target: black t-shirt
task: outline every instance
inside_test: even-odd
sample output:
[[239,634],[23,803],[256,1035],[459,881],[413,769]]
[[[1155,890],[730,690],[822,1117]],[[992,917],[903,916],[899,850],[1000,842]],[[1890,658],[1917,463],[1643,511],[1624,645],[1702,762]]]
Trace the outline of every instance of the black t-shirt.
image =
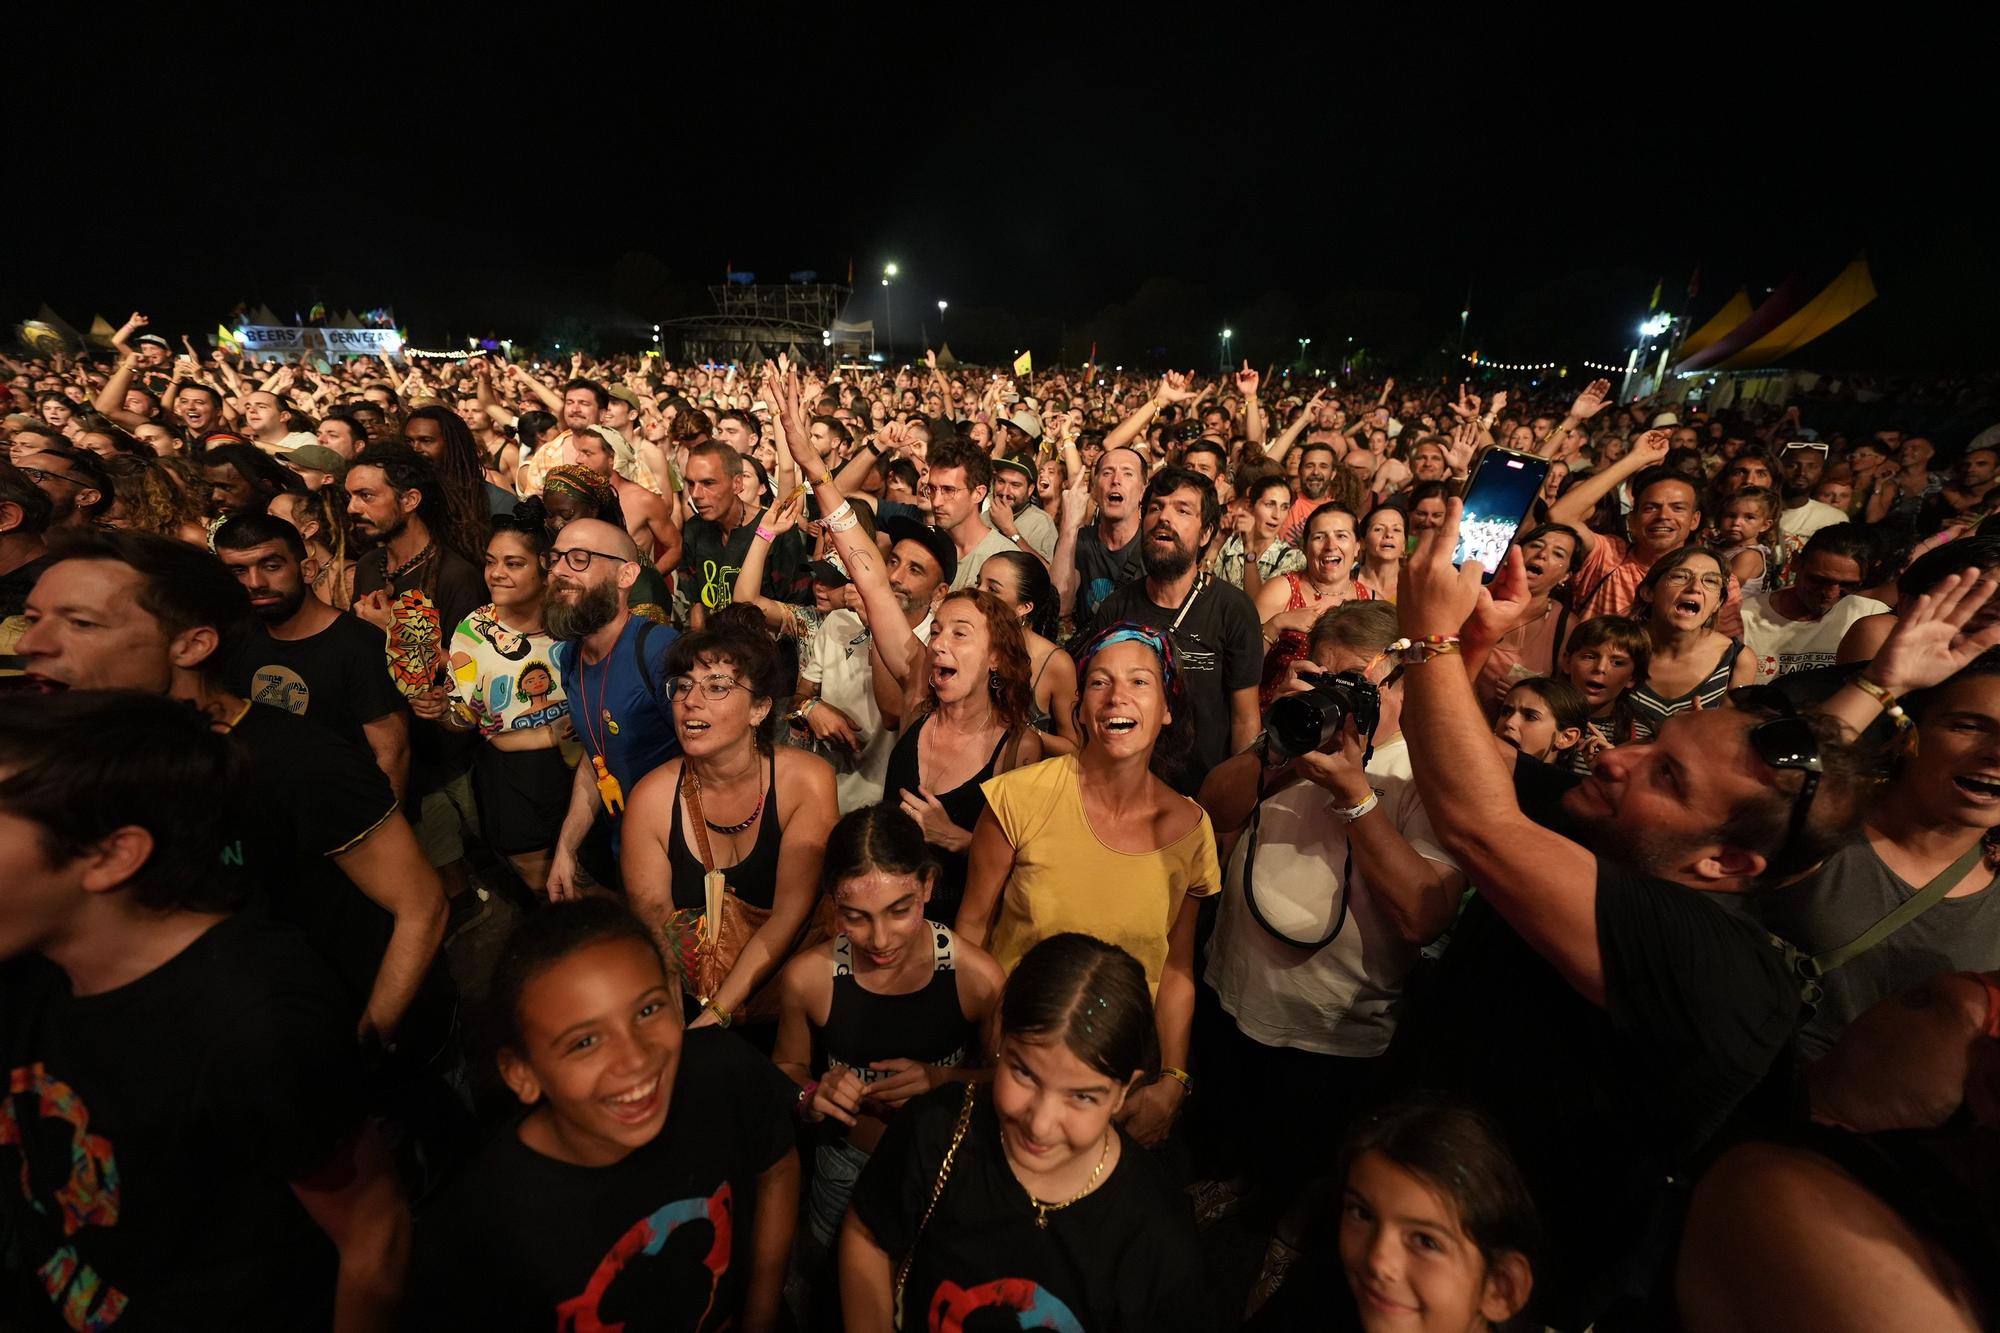
[[1142,577],[1110,594],[1098,608],[1092,627],[1093,633],[1121,621],[1131,621],[1167,632],[1178,616],[1181,624],[1170,635],[1194,715],[1195,755],[1189,771],[1196,787],[1207,772],[1231,756],[1232,698],[1237,690],[1258,686],[1265,649],[1254,603],[1238,588],[1211,578],[1204,579],[1183,617],[1180,606],[1160,607],[1152,601]]
[[727,1329],[737,1318],[752,1261],[758,1177],[792,1151],[795,1086],[741,1038],[711,1028],[687,1032],[664,1128],[652,1142],[609,1167],[582,1167],[554,1160],[521,1144],[516,1121],[496,1136],[458,1185],[419,1226],[417,1262],[407,1289],[417,1327],[510,1330],[625,1328],[631,1333]]
[[1077,578],[1075,622],[1087,622],[1112,593],[1144,573],[1137,528],[1125,545],[1113,549],[1104,545],[1097,524],[1089,524],[1079,530],[1075,547]]
[[[691,517],[682,529],[683,544],[681,589],[691,603],[712,612],[732,603],[735,581],[755,539],[756,527],[765,512],[761,509],[745,517],[725,541],[719,523],[700,517]],[[808,606],[812,601],[810,578],[802,570],[809,554],[802,532],[796,527],[778,536],[767,553],[762,591],[765,597]]]
[[[360,1072],[352,1021],[337,984],[296,931],[246,912],[219,922],[177,956],[140,979],[106,993],[76,998],[61,970],[33,955],[0,966],[0,1064],[11,1074],[0,1098],[0,1232],[13,1231],[24,1270],[56,1273],[56,1295],[21,1305],[25,1329],[325,1329],[330,1318],[337,1255],[289,1188],[327,1168],[360,1128]],[[87,1322],[65,1321],[61,1307],[72,1300]]]
[[[449,639],[459,622],[490,599],[481,572],[459,554],[440,544],[432,556],[391,581],[388,577],[387,546],[373,547],[356,562],[354,581],[355,599],[377,590],[389,590],[393,600],[394,625],[386,661],[390,680],[405,697],[412,697],[434,684],[448,684]],[[413,726],[409,790],[412,800],[437,789],[468,768],[478,736],[431,725]]]
[[242,632],[231,650],[225,674],[226,688],[257,703],[272,705],[325,726],[350,743],[366,748],[364,725],[405,707],[386,670],[384,636],[380,628],[344,611],[322,631],[301,640],[275,640],[261,624]]
[[[1581,996],[1480,897],[1474,896],[1455,930],[1434,984],[1406,1010],[1391,1049],[1392,1082],[1449,1093],[1484,1107],[1502,1127],[1543,1212],[1559,1262],[1537,1268],[1538,1310],[1560,1327],[1596,1311],[1580,1284],[1615,1280],[1618,1262],[1633,1251],[1677,1177],[1757,1087],[1785,1048],[1801,1018],[1798,990],[1739,895],[1705,892],[1642,875],[1599,857],[1595,913],[1608,999],[1603,1009]],[[1536,778],[1547,765],[1524,768]]]
[[891,1124],[856,1185],[851,1201],[856,1215],[896,1265],[916,1243],[904,1300],[906,1328],[1011,1329],[1024,1327],[1099,1332],[1208,1329],[1212,1321],[1190,1203],[1152,1156],[1123,1133],[1119,1162],[1096,1190],[1067,1207],[1047,1213],[1047,1229],[1038,1228],[1026,1191],[1008,1166],[989,1092],[983,1090],[934,1213],[917,1235],[958,1118],[964,1090],[953,1085],[913,1101]]
[[33,589],[41,574],[53,561],[53,557],[46,553],[0,576],[0,619],[18,615],[24,611],[26,598]]
[[249,797],[229,859],[238,860],[248,875],[251,890],[268,901],[273,916],[298,926],[331,966],[351,995],[356,1015],[369,993],[393,927],[393,917],[360,891],[331,858],[359,843],[397,809],[393,792],[368,752],[303,719],[270,705],[251,705],[229,733],[247,758]]

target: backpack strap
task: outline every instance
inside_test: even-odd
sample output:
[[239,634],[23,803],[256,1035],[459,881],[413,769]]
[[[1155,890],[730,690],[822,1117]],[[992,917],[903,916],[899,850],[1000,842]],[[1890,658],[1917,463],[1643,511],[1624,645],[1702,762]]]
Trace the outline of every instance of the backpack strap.
[[660,703],[659,694],[646,652],[646,644],[649,636],[657,627],[658,623],[649,617],[641,617],[641,623],[634,637],[634,657],[635,667],[649,699]]

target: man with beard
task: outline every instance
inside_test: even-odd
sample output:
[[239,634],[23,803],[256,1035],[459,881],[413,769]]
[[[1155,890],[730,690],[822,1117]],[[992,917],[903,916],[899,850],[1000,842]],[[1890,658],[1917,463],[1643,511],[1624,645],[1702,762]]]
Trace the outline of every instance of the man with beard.
[[552,468],[577,461],[570,446],[573,436],[581,431],[593,431],[604,437],[616,455],[624,444],[623,438],[602,424],[605,412],[612,400],[609,392],[595,381],[580,377],[567,382],[560,398],[525,371],[515,371],[521,379],[560,419],[563,429],[545,438],[516,468],[515,481],[517,491],[523,497],[540,494],[543,477]]
[[1240,589],[1199,572],[1201,557],[1216,537],[1222,512],[1213,487],[1201,474],[1170,466],[1154,476],[1146,488],[1140,539],[1144,576],[1108,596],[1097,608],[1091,632],[1125,621],[1160,629],[1171,641],[1194,717],[1195,753],[1177,785],[1192,795],[1207,772],[1250,745],[1259,730],[1258,689],[1265,647],[1254,605]]
[[1301,448],[1298,483],[1300,492],[1286,518],[1282,532],[1286,541],[1298,547],[1305,520],[1318,506],[1331,498],[1335,468],[1337,463],[1333,446],[1326,442],[1308,442]]
[[110,506],[114,491],[101,460],[91,453],[61,445],[52,445],[35,451],[16,454],[14,464],[43,491],[53,504],[48,526],[50,531],[90,528]]
[[1845,511],[1812,498],[1813,492],[1826,469],[1830,449],[1825,443],[1809,440],[1793,440],[1783,446],[1779,460],[1783,475],[1784,508],[1779,515],[1779,530],[1787,538],[1804,539],[1823,528],[1849,521]]
[[1052,560],[1057,536],[1054,521],[1034,502],[1037,467],[1034,456],[1022,454],[994,460],[991,465],[991,489],[987,512],[994,530],[1019,548],[1029,550],[1046,564]]
[[293,524],[266,514],[243,514],[225,521],[214,534],[214,549],[249,595],[253,621],[227,650],[223,681],[232,692],[325,725],[349,742],[367,748],[400,799],[406,787],[410,738],[407,710],[384,669],[381,631],[351,614],[334,608],[310,593],[301,568],[306,553],[303,539]]
[[[344,479],[352,537],[371,547],[357,559],[354,575],[354,613],[386,634],[387,671],[405,699],[450,689],[447,639],[458,623],[488,599],[483,578],[466,553],[452,549],[446,538],[449,522],[442,485],[428,460],[404,444],[370,444],[348,470]],[[413,732],[406,813],[410,815],[430,864],[439,870],[456,911],[463,917],[478,910],[464,867],[464,832],[477,826],[468,770],[476,736],[427,726]]]
[[[1059,594],[1062,613],[1083,620],[1092,617],[1105,599],[1139,572],[1140,500],[1147,473],[1143,456],[1128,446],[1105,449],[1094,465],[1090,494],[1083,493],[1084,478],[1078,476],[1063,498],[1061,529],[1051,573]],[[1087,506],[1093,500],[1097,511],[1096,522],[1085,524]]]
[[631,613],[628,597],[641,572],[638,549],[624,529],[599,519],[578,518],[563,526],[545,559],[549,571],[544,611],[547,631],[559,641],[553,654],[586,758],[577,764],[570,806],[555,846],[547,886],[551,899],[573,898],[590,881],[577,873],[580,853],[591,879],[615,885],[619,851],[619,831],[625,798],[643,777],[679,751],[671,710],[664,696],[664,662],[677,631]]
[[1406,733],[1419,792],[1439,840],[1480,891],[1460,919],[1436,981],[1405,1017],[1391,1049],[1399,1086],[1432,1088],[1480,1104],[1508,1137],[1552,1235],[1550,1266],[1536,1265],[1537,1320],[1562,1329],[1583,1328],[1623,1297],[1656,1286],[1681,1179],[1759,1085],[1793,1034],[1801,1012],[1800,984],[1743,899],[1818,862],[1845,837],[1868,785],[1864,767],[1833,718],[1796,715],[1751,695],[1734,707],[1675,714],[1651,741],[1603,750],[1586,780],[1495,748],[1460,654],[1476,659],[1530,607],[1522,556],[1514,550],[1488,590],[1476,562],[1453,568],[1461,504],[1451,500],[1444,526],[1426,536],[1399,582]]
[[984,520],[981,507],[991,490],[992,479],[991,460],[977,446],[950,440],[929,451],[929,469],[923,485],[930,503],[933,525],[948,535],[954,547],[956,570],[948,591],[956,591],[976,584],[980,568],[991,555],[1017,548],[1011,540],[995,531]]

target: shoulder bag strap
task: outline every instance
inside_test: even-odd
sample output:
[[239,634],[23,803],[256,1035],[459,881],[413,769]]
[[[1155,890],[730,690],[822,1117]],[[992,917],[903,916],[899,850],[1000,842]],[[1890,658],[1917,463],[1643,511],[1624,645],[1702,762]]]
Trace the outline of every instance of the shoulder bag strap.
[[657,622],[641,616],[641,623],[634,637],[634,658],[636,670],[650,700],[656,704],[660,703],[658,692],[645,651],[646,643],[651,632],[656,628]]
[[904,1326],[903,1307],[905,1289],[917,1245],[936,1208],[954,1165],[956,1155],[969,1127],[978,1084],[967,1083],[951,1141],[942,1161],[924,1212],[908,1249],[896,1272],[894,1287],[894,1327],[900,1330]]
[[1936,904],[1980,862],[1985,852],[1983,839],[1916,893],[1892,910],[1847,944],[1811,956],[1777,935],[1767,937],[1782,952],[1787,966],[1800,985],[1800,996],[1808,1011],[1815,1008],[1823,996],[1822,978],[1873,948]]
[[699,858],[704,870],[704,909],[701,921],[701,942],[713,948],[719,938],[723,909],[722,898],[728,891],[723,874],[716,869],[700,794],[699,782],[692,771],[691,761],[683,755],[680,782],[681,794],[687,804]]

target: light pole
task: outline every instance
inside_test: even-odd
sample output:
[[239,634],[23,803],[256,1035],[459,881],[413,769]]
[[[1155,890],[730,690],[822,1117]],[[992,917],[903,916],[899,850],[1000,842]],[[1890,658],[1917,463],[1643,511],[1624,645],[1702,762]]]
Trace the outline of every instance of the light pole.
[[1231,328],[1225,327],[1220,331],[1220,342],[1221,370],[1226,372],[1229,366],[1230,359],[1229,350],[1229,344],[1233,334]]
[[1303,368],[1307,360],[1307,351],[1312,341],[1310,337],[1302,337],[1297,340],[1299,348],[1299,364]]
[[886,290],[886,313],[885,344],[888,351],[893,357],[893,289],[890,281],[898,275],[899,269],[897,263],[891,262],[884,266],[882,284]]
[[941,338],[942,338],[943,329],[948,303],[946,300],[941,299],[936,302],[940,316]]

